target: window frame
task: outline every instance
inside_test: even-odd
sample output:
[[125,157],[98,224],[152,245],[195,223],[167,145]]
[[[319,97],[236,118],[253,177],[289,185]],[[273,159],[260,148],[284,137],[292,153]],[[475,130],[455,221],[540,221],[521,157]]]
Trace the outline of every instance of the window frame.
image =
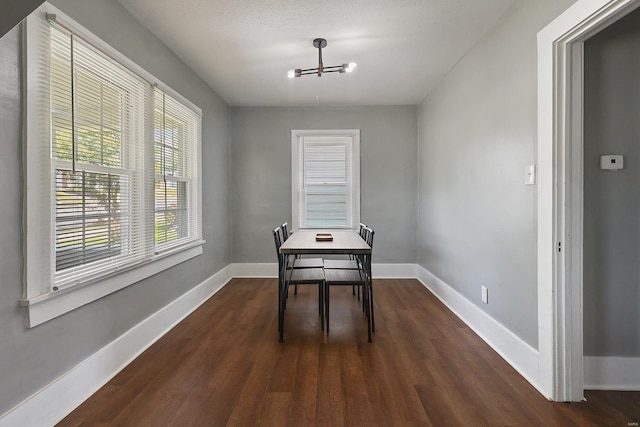
[[[39,214],[51,217],[51,276],[41,275],[39,280],[44,283],[48,282],[54,291],[103,278],[115,271],[119,271],[139,264],[146,257],[143,232],[145,227],[144,211],[146,206],[143,171],[145,166],[144,139],[146,132],[144,125],[147,114],[145,110],[148,100],[149,84],[143,77],[131,71],[126,65],[119,63],[112,66],[110,56],[77,33],[63,18],[61,23],[50,24],[40,21],[43,31],[50,27],[49,36],[39,40],[48,54],[41,59],[50,61],[43,66],[49,77],[40,79],[44,94],[50,100],[48,105],[42,96],[35,101],[42,110],[51,112],[50,119],[57,115],[60,128],[50,121],[49,126],[50,134],[48,140],[28,141],[30,143],[47,145],[50,151],[49,164],[41,164],[42,170],[49,168],[52,191],[48,194],[42,193],[37,196],[50,201],[50,211],[40,209]],[[126,208],[122,213],[127,225],[124,244],[128,251],[116,256],[99,259],[67,268],[58,270],[58,209],[59,205],[57,179],[58,170],[70,172],[75,168],[73,175],[82,175],[83,188],[86,174],[105,174],[123,177],[129,182],[123,187],[122,199]],[[106,86],[118,93],[120,147],[119,166],[94,163],[84,157],[80,149],[82,129],[91,129],[92,113],[89,101],[96,100],[79,88],[92,82],[100,85],[100,94]],[[74,69],[75,96],[70,92],[66,94],[69,108],[65,118],[64,109],[56,109],[60,101],[54,102],[55,91],[62,89],[56,85],[69,76],[51,72],[54,55],[59,63],[55,68],[69,66],[68,72]],[[65,131],[76,134],[76,150],[71,149],[69,153],[74,153],[69,160],[59,157],[60,142],[55,136],[55,131]],[[65,58],[60,55],[60,42],[64,42],[67,37],[72,38],[76,60],[71,66],[72,56]],[[105,116],[102,101],[98,109],[101,121]],[[75,217],[84,221],[92,217],[90,213]],[[30,171],[30,175],[37,173],[38,169]],[[43,284],[44,292],[51,291]],[[82,207],[86,206],[83,193]],[[31,127],[39,126],[37,120]],[[71,127],[65,129],[65,121]],[[83,108],[81,99],[88,108]],[[85,235],[81,240],[85,244]]]
[[[194,118],[192,113],[181,111],[177,116],[163,105],[160,109],[155,103],[157,92],[161,92],[164,105],[166,97],[172,98],[169,103],[181,103],[172,94],[160,88],[155,87],[151,95],[154,99],[153,110],[153,120],[154,134],[152,134],[154,155],[153,176],[154,196],[156,192],[156,181],[161,180],[165,181],[165,197],[166,195],[166,185],[171,182],[177,185],[183,184],[185,191],[184,197],[185,207],[185,216],[181,219],[187,223],[187,231],[195,230],[195,232],[201,234],[202,227],[200,210],[189,211],[188,207],[194,205],[201,206],[201,198],[194,199],[192,195],[200,186],[201,180],[201,165],[196,165],[200,158],[200,151],[195,153],[189,143],[192,139],[201,140],[201,125],[194,130],[190,125],[190,119]],[[180,174],[175,174],[175,164],[170,173],[166,170],[156,171],[156,148],[160,145],[161,151],[171,146],[164,141],[159,145],[156,141],[156,114],[164,114],[165,118],[169,117],[172,122],[181,124],[182,130],[183,145],[179,150],[174,147],[170,148],[180,154]],[[169,240],[159,243],[154,239],[155,254],[160,254],[181,245],[190,240],[192,236],[188,235],[183,237],[179,237],[174,240]],[[154,215],[154,234],[155,232],[156,220],[155,216],[159,211],[154,197],[153,211]],[[166,134],[167,130],[163,120],[162,134]],[[191,171],[195,169],[200,172],[195,178]],[[173,210],[165,206],[164,215]],[[176,212],[183,209],[174,209]],[[180,109],[185,106],[181,104]],[[199,141],[197,146],[201,147]]]
[[[311,230],[350,229],[354,230],[358,228],[360,220],[360,129],[339,129],[337,130],[291,130],[291,137],[292,204],[292,230]],[[347,156],[350,160],[349,169],[350,181],[347,186],[351,212],[347,211],[347,227],[324,227],[320,228],[302,227],[304,215],[303,207],[304,199],[302,194],[304,187],[304,151],[303,146],[305,138],[348,138],[348,148]]]
[[[23,139],[24,249],[25,268],[23,294],[20,304],[26,308],[28,327],[33,327],[75,309],[199,255],[203,253],[202,224],[202,170],[201,161],[202,139],[202,110],[194,104],[46,1],[24,20],[22,29],[24,52],[24,84],[25,114],[23,122]],[[75,34],[149,84],[160,89],[197,114],[197,136],[190,160],[195,167],[191,197],[196,199],[190,201],[193,217],[197,222],[193,236],[187,244],[155,251],[153,226],[154,206],[153,186],[154,178],[153,102],[152,89],[144,104],[143,114],[146,118],[143,143],[145,172],[136,169],[133,174],[143,174],[144,218],[145,250],[143,259],[138,262],[54,291],[52,280],[55,269],[55,161],[50,154],[51,123],[49,119],[50,107],[43,108],[42,101],[48,94],[49,78],[41,78],[41,71],[48,66],[48,45],[43,22],[47,13],[56,15],[56,20],[71,28]]]

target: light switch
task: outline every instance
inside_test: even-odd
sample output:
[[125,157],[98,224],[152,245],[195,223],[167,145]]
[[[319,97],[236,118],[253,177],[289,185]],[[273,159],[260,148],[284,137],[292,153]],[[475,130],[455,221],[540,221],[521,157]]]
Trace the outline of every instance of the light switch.
[[535,164],[530,164],[532,165],[527,165],[525,168],[525,185],[535,185],[536,181],[536,169]]
[[623,155],[602,155],[600,158],[600,168],[603,170],[618,170],[623,169],[624,165]]

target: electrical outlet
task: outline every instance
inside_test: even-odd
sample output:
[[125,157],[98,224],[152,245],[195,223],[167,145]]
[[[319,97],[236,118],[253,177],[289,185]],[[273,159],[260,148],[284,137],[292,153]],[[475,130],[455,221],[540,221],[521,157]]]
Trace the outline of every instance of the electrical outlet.
[[481,286],[481,298],[483,303],[488,304],[488,288],[484,286]]

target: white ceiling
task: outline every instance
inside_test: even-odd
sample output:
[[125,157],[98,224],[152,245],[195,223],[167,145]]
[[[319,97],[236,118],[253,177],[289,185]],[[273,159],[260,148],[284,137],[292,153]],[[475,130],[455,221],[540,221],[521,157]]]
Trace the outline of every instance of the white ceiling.
[[[418,104],[438,82],[487,30],[493,26],[515,0],[170,0],[119,0],[140,22],[148,28],[213,88],[230,106],[345,105],[395,105]],[[351,74],[328,73],[320,78],[312,75],[293,79],[287,78],[287,71],[296,68],[312,68],[318,66],[317,50],[311,45],[315,37],[327,38],[328,45],[323,51],[324,66],[355,62],[359,67]]]

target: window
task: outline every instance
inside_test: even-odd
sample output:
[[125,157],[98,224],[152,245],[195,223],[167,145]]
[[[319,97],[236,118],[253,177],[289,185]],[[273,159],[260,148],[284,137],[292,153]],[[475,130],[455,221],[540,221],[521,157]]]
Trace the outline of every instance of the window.
[[28,306],[29,324],[33,326],[151,275],[201,253],[200,176],[201,112],[197,108],[51,6],[47,2],[27,18],[27,90],[26,165],[26,291],[22,304]]
[[51,195],[54,249],[55,255],[52,288],[57,290],[103,274],[119,266],[138,261],[144,257],[143,215],[144,203],[136,202],[143,187],[143,175],[135,172],[144,167],[144,105],[148,90],[147,83],[107,57],[80,38],[57,24],[51,22],[49,30],[50,51],[49,58],[50,167],[54,188]]
[[359,200],[359,130],[315,131],[293,130],[292,135],[292,216],[294,229],[327,229],[356,228],[360,221]]
[[157,252],[193,240],[199,233],[200,222],[199,209],[193,206],[196,181],[197,157],[193,155],[200,137],[200,116],[163,91],[155,88],[154,99],[154,217],[154,242]]

